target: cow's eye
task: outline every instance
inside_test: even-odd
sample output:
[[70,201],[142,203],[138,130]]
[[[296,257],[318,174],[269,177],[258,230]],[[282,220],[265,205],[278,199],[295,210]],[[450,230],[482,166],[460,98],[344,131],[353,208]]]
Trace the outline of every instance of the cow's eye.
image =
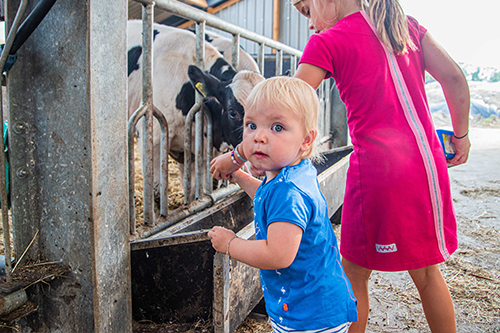
[[237,117],[237,113],[234,109],[230,109],[228,113],[229,113],[229,117],[232,119],[235,119]]

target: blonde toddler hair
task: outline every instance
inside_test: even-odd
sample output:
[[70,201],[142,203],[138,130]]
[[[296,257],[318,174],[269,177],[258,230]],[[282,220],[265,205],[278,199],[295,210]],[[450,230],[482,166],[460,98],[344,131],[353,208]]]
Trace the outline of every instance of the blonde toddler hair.
[[[268,112],[273,112],[274,108],[288,110],[298,115],[305,129],[305,133],[309,133],[312,130],[317,130],[319,103],[318,97],[314,89],[303,80],[296,78],[284,76],[276,76],[268,79],[260,83],[253,88],[246,101],[246,109],[253,109],[264,105],[268,108]],[[308,150],[303,153],[302,158],[318,159],[317,140],[317,135],[315,141]]]

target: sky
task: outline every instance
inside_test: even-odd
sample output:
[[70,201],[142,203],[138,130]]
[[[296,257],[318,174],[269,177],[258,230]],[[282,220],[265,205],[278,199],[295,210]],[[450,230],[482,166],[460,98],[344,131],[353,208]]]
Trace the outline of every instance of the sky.
[[500,0],[476,0],[472,1],[458,0],[399,0],[406,14],[410,15],[417,19],[439,43],[443,46],[456,62],[462,62],[477,66],[494,67],[500,71]]

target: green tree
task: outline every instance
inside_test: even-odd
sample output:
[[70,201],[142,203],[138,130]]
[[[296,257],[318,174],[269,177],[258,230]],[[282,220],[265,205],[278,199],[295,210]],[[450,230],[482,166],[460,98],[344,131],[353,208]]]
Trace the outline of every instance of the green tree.
[[478,66],[476,71],[472,73],[471,81],[481,81],[480,76],[479,78],[480,69]]
[[500,80],[500,73],[499,71],[495,71],[495,73],[490,77],[488,81],[491,82],[499,82]]

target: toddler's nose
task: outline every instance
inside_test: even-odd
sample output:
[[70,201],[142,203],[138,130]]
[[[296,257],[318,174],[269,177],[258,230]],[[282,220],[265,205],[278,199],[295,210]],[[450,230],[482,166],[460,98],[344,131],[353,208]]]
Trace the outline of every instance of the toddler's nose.
[[255,133],[254,138],[254,142],[257,143],[264,143],[266,141],[266,137],[264,131],[260,130],[257,130]]

